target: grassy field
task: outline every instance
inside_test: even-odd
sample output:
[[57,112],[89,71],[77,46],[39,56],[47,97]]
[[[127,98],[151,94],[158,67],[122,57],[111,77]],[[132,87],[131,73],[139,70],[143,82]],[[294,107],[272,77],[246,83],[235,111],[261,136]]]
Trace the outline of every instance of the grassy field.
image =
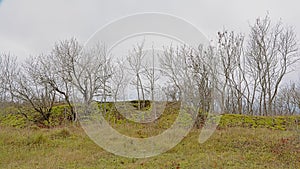
[[[0,113],[0,169],[8,169],[12,168],[31,169],[38,168],[43,169],[94,168],[96,169],[101,168],[124,168],[128,169],[135,168],[189,169],[234,168],[272,168],[292,169],[299,168],[300,164],[300,116],[288,116],[268,117],[237,115],[229,114],[223,115],[217,130],[204,144],[199,144],[198,139],[201,130],[194,128],[186,138],[174,148],[165,153],[155,157],[140,159],[134,159],[116,156],[104,150],[98,146],[89,138],[78,124],[59,123],[64,106],[56,106],[52,120],[53,127],[47,128],[41,128],[28,122],[24,117],[10,113]],[[106,118],[112,126],[121,133],[132,137],[143,138],[156,135],[167,129],[172,125],[178,114],[178,106],[171,104],[165,110],[161,117],[154,123],[144,124],[134,123],[125,119],[115,111],[107,114]]]
[[[6,169],[13,168],[21,168],[28,169],[39,168],[44,169],[51,168],[55,169],[74,168],[172,168],[176,169],[185,168],[279,168],[283,169],[300,167],[300,134],[298,129],[288,130],[285,131],[262,128],[225,127],[216,131],[210,139],[203,144],[198,144],[198,138],[200,130],[194,129],[179,145],[165,153],[155,157],[143,159],[132,159],[116,156],[103,150],[90,140],[79,126],[69,126],[69,127],[49,129],[42,129],[34,127],[28,128],[18,129],[10,127],[0,127],[0,168]],[[132,125],[127,128],[123,126],[123,130],[131,130]],[[138,137],[140,133],[136,130],[136,136]]]

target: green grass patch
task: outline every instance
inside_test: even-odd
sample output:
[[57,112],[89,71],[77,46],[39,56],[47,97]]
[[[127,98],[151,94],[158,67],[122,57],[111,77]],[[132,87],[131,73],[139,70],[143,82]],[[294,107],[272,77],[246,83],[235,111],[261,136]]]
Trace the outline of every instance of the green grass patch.
[[226,115],[222,115],[219,126],[220,128],[227,127],[237,127],[258,128],[265,128],[277,130],[286,130],[294,128],[300,128],[300,116],[266,116],[268,117],[260,116],[251,116],[232,114],[224,114]]
[[27,120],[24,116],[17,114],[3,114],[5,115],[0,115],[0,124],[6,126],[14,127],[19,128],[23,128],[27,126],[28,125],[28,121]]

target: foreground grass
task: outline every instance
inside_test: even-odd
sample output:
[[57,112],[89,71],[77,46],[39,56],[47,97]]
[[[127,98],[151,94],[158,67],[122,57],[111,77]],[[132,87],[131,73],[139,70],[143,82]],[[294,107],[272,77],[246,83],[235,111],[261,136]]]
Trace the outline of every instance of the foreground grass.
[[[296,168],[300,166],[300,135],[298,130],[289,130],[285,131],[260,128],[254,129],[248,128],[234,127],[217,130],[211,138],[203,144],[198,144],[198,138],[200,130],[193,130],[178,146],[159,156],[143,159],[132,159],[116,156],[105,151],[99,147],[89,139],[81,128],[72,126],[74,127],[51,129],[28,128],[22,129],[17,129],[9,127],[0,127],[0,168],[22,168],[26,169],[39,168],[53,168],[57,169],[72,168],[157,168],[256,168]],[[123,128],[125,130],[130,130],[130,126]]]

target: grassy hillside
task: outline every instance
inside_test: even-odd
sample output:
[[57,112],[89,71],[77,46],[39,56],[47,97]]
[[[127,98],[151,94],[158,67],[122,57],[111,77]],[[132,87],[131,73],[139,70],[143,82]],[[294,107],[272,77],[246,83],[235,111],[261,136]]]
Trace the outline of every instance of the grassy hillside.
[[[298,168],[295,166],[300,166],[300,150],[299,131],[293,130],[286,131],[265,129],[266,128],[253,129],[233,127],[217,130],[209,140],[203,144],[198,143],[199,130],[194,129],[179,145],[165,153],[156,157],[144,159],[131,159],[116,156],[105,151],[92,142],[78,126],[73,127],[50,129],[45,129],[33,128],[19,129],[8,127],[0,127],[0,168],[22,168],[26,169],[39,168],[114,168],[195,168],[283,168]],[[139,132],[134,133],[134,135],[139,138]],[[125,128],[127,131],[131,128]]]
[[[143,159],[135,159],[119,157],[105,151],[90,140],[78,124],[71,125],[61,120],[64,119],[63,111],[65,107],[61,105],[54,108],[54,112],[51,118],[52,128],[41,128],[26,119],[21,115],[14,113],[14,108],[7,108],[6,113],[0,114],[0,168],[22,168],[26,169],[39,168],[43,169],[52,168],[56,169],[79,168],[162,168],[172,168],[176,169],[185,168],[209,168],[280,168],[284,169],[289,168],[297,168],[300,164],[300,116],[288,116],[268,117],[237,115],[226,114],[222,116],[219,126],[217,130],[208,141],[203,144],[198,144],[198,139],[201,129],[194,128],[190,134],[179,144],[174,148],[165,153],[155,157]],[[146,124],[140,124],[129,121],[125,119],[115,111],[106,114],[106,118],[115,129],[122,133],[132,137],[144,138],[158,134],[171,126],[178,114],[178,105],[170,105],[164,112],[162,116],[154,123]]]

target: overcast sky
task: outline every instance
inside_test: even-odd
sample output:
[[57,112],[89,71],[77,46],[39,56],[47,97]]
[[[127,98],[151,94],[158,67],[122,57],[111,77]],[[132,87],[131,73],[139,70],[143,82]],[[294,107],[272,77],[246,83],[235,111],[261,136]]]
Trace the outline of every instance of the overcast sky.
[[55,41],[66,39],[72,37],[76,37],[79,41],[83,43],[96,31],[101,27],[113,20],[136,13],[145,12],[159,12],[171,14],[185,19],[197,27],[210,39],[215,38],[216,32],[225,28],[239,32],[247,33],[249,29],[249,25],[259,16],[264,16],[269,11],[271,18],[275,21],[281,18],[285,24],[294,26],[299,38],[300,36],[300,24],[299,20],[300,14],[299,5],[299,1],[295,0],[250,0],[246,1],[240,0],[141,0],[53,0],[0,0],[0,52],[10,52],[16,55],[20,58],[24,58],[30,55],[36,55],[43,52],[46,53],[51,49]]

